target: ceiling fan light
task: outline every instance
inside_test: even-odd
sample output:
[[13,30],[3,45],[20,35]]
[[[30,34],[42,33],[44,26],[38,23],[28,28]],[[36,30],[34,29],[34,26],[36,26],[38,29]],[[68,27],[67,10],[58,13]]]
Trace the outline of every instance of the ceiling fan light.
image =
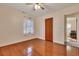
[[35,4],[34,8],[36,9],[34,10],[40,9],[40,6],[37,4]]
[[38,9],[40,9],[40,6],[38,4]]

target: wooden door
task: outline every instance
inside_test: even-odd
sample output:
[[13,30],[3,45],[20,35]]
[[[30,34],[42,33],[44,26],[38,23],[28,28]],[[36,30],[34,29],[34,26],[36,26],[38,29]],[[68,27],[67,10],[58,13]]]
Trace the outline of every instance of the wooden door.
[[48,41],[53,41],[53,18],[49,18],[45,19],[45,40]]

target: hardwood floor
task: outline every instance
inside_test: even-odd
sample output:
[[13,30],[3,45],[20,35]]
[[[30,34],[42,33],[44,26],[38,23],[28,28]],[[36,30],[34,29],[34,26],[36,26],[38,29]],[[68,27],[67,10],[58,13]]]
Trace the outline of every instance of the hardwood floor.
[[14,44],[2,47],[0,47],[0,56],[68,56],[66,55],[72,56],[70,55],[74,56],[78,56],[79,54],[79,48],[72,47],[58,44],[57,43],[53,43],[51,42],[38,39],[35,39],[27,41]]

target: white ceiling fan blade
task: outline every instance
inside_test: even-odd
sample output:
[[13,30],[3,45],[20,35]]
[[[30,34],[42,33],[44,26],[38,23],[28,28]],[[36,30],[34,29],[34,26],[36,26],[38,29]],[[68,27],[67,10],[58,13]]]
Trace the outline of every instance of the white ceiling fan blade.
[[33,5],[33,3],[24,3],[27,5]]

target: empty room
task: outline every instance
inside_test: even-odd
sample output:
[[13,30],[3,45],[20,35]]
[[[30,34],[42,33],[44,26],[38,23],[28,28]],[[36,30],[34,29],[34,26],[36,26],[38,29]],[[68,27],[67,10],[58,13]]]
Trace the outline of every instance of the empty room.
[[79,35],[78,37],[79,33],[79,4],[77,3],[0,3],[0,56],[79,56]]

